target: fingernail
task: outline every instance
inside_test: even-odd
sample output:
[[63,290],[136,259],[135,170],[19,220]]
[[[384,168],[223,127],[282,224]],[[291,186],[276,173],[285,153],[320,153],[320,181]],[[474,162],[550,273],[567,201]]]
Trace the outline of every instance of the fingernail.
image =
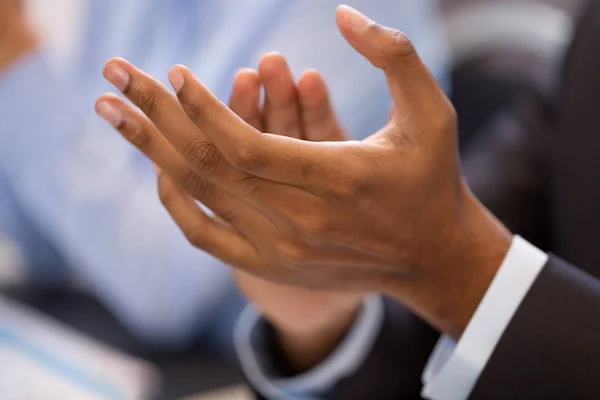
[[342,5],[338,7],[344,11],[345,21],[346,25],[356,31],[363,31],[375,23],[370,19],[355,9],[346,5]]
[[121,91],[124,91],[127,87],[129,83],[130,78],[128,73],[121,67],[117,65],[108,65],[105,70],[105,78]]
[[170,70],[168,76],[169,81],[176,93],[180,91],[184,84],[184,78],[182,73],[180,69],[176,67]]
[[160,175],[162,171],[162,170],[157,164],[153,163],[152,165],[154,170],[156,174],[156,175]]
[[113,127],[118,128],[122,123],[124,119],[123,113],[116,107],[112,104],[106,101],[98,103],[96,107],[96,111],[98,114],[100,116],[112,125]]

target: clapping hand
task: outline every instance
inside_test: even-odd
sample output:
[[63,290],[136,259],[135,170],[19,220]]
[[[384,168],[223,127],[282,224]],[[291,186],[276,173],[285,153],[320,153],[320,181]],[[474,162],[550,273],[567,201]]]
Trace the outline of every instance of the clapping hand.
[[257,129],[219,101],[188,69],[177,65],[168,75],[176,95],[122,59],[109,60],[104,70],[105,76],[138,107],[139,111],[109,95],[101,97],[96,107],[116,128],[193,197],[214,211],[218,218],[198,211],[192,220],[181,202],[167,202],[170,213],[191,242],[196,246],[249,273],[271,281],[314,289],[390,293],[441,330],[459,337],[474,312],[510,245],[511,235],[472,195],[462,177],[458,155],[456,117],[452,106],[406,36],[397,31],[378,25],[350,7],[339,7],[336,20],[343,35],[356,50],[384,72],[396,107],[391,121],[363,142],[311,142],[267,132]]

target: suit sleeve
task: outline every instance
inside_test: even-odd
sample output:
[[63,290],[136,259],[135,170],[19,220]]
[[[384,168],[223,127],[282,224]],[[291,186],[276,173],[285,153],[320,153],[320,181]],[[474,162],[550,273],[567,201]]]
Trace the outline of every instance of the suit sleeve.
[[[290,376],[285,372],[289,370],[274,341],[272,330],[268,325],[259,321],[258,314],[246,312],[239,322],[236,331],[236,345],[242,366],[250,385],[254,388],[257,399],[330,399],[359,400],[372,398],[375,393],[378,399],[420,399],[422,372],[440,335],[399,304],[389,299],[384,299],[381,303],[382,313],[381,324],[377,323],[372,340],[356,333],[364,327],[375,326],[372,322],[366,322],[371,317],[363,318],[365,323],[358,321],[339,348],[321,365],[301,376]],[[357,357],[357,349],[361,349],[366,355]]]
[[508,326],[480,377],[471,395],[471,399],[563,399],[567,398],[592,399],[600,398],[600,380],[597,375],[600,367],[600,281],[584,272],[555,257],[551,257]]
[[335,388],[333,399],[351,400],[367,399],[376,394],[378,399],[421,399],[422,381],[422,373],[439,338],[439,333],[397,302],[387,299],[385,303],[385,317],[381,331],[372,348],[371,352],[361,367],[352,375],[341,381]]

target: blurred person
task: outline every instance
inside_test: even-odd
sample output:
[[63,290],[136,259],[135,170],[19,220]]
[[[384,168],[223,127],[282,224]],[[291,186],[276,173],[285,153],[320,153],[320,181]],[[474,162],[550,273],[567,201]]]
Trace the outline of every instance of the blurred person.
[[[293,139],[266,133],[262,123],[249,117],[260,114],[258,84],[264,80],[268,98],[269,82],[249,71],[239,76],[229,110],[184,67],[178,66],[170,70],[170,82],[178,95],[168,94],[163,86],[123,60],[111,60],[105,67],[105,76],[147,115],[112,95],[100,96],[96,107],[107,101],[114,109],[108,121],[161,168],[158,175],[162,201],[192,243],[242,270],[240,286],[258,306],[269,325],[252,312],[240,320],[239,347],[247,375],[261,395],[270,398],[334,398],[529,399],[598,398],[600,391],[597,378],[600,299],[597,208],[598,143],[596,94],[600,86],[596,48],[600,38],[600,3],[593,2],[581,23],[564,64],[557,103],[537,98],[512,125],[505,125],[504,138],[494,137],[490,155],[480,167],[503,179],[495,180],[498,203],[513,202],[513,212],[552,236],[555,248],[583,261],[576,267],[540,250],[507,229],[469,190],[459,164],[455,111],[405,36],[375,23],[351,8],[338,9],[338,26],[352,46],[386,74],[395,103],[394,115],[383,129],[361,142],[333,142],[344,137],[327,101],[324,80],[313,71],[303,75],[298,85],[301,113],[289,112],[299,128],[279,131]],[[369,292],[385,292],[406,306],[376,297],[365,300],[361,310],[358,298]],[[141,93],[153,92],[161,113],[150,112]],[[278,59],[278,75],[293,84],[285,65]],[[222,218],[218,219],[205,213],[194,201],[200,200]],[[305,323],[315,317],[321,334],[311,334]],[[537,206],[551,211],[550,220],[538,218]],[[427,323],[444,334],[434,349],[438,334]],[[328,143],[311,143],[294,139],[323,140]],[[191,148],[202,149],[202,153],[184,151]]]
[[[13,240],[24,254],[32,279],[45,284],[62,284],[74,272],[136,335],[155,345],[183,346],[196,339],[201,332],[217,337],[225,335],[241,306],[226,268],[218,261],[189,247],[158,201],[148,201],[156,187],[150,163],[113,135],[108,126],[93,114],[93,98],[106,87],[99,68],[110,55],[126,56],[155,76],[164,76],[173,63],[189,64],[221,98],[227,97],[236,69],[256,63],[262,53],[274,49],[287,53],[294,73],[312,66],[322,71],[331,83],[333,100],[354,137],[361,138],[385,118],[389,96],[384,94],[385,79],[371,70],[367,62],[355,56],[329,22],[336,3],[332,1],[203,1],[85,0],[82,30],[70,33],[80,44],[66,62],[49,51],[30,27],[20,0],[0,0],[0,231]],[[386,22],[401,21],[404,29],[412,34],[439,77],[443,77],[446,63],[442,36],[437,27],[435,2],[419,0],[377,1],[356,0],[352,2]],[[344,84],[349,80],[355,81],[351,89]],[[361,100],[366,97],[372,100],[367,105]]]

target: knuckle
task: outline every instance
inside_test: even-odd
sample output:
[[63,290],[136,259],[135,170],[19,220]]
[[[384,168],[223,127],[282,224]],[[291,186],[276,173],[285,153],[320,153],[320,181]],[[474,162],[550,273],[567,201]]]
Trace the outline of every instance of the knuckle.
[[144,151],[150,148],[152,143],[152,137],[148,129],[144,128],[133,131],[129,137],[129,141],[136,147],[141,150]]
[[203,117],[210,114],[210,106],[204,103],[195,100],[188,95],[187,96],[184,91],[178,96],[179,101],[186,112],[189,118],[195,121],[198,121],[205,118]]
[[153,120],[160,116],[162,107],[160,96],[161,93],[158,93],[158,89],[146,88],[141,87],[138,83],[134,82],[132,85],[132,89],[137,95],[137,104],[143,113]]
[[220,161],[220,153],[214,144],[207,141],[197,140],[192,140],[184,145],[182,148],[182,155],[189,163],[193,167],[202,172],[213,173],[218,169]]
[[255,146],[249,142],[238,145],[233,154],[232,164],[237,168],[248,171],[252,171],[257,169],[263,166],[265,161],[258,151],[256,151]]
[[405,63],[414,63],[416,60],[416,50],[410,38],[404,33],[400,31],[395,30],[392,31],[391,38],[386,45],[385,52],[388,55],[388,64]]

